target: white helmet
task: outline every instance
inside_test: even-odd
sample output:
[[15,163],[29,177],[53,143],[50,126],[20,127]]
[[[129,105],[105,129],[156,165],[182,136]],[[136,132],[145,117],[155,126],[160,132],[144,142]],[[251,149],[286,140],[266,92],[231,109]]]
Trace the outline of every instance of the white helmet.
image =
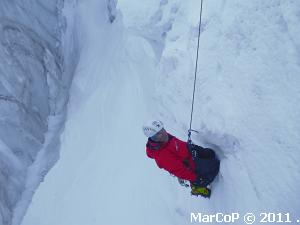
[[143,131],[144,133],[148,138],[153,136],[158,133],[158,132],[164,128],[164,126],[162,122],[158,120],[154,120],[147,122],[143,127]]

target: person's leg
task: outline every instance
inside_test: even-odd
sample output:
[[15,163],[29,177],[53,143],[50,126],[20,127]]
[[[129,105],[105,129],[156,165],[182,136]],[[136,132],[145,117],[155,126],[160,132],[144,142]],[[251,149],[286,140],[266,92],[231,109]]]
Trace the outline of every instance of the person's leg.
[[220,163],[221,162],[217,159],[216,158],[212,159],[205,159],[197,158],[195,161],[196,165],[197,181],[198,185],[201,186],[205,186],[211,183],[217,175],[219,171]]
[[197,154],[197,158],[206,159],[215,159],[216,157],[214,150],[213,150],[209,148],[204,148],[200,146],[195,145],[195,147]]

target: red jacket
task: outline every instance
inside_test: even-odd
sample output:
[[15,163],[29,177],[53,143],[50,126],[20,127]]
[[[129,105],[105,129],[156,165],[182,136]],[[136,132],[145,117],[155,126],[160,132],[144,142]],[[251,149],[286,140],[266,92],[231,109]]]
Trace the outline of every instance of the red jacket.
[[148,158],[154,158],[159,168],[162,168],[166,170],[179,178],[187,180],[192,181],[192,182],[196,180],[195,164],[190,153],[187,148],[187,143],[169,134],[169,138],[168,142],[163,144],[155,142],[150,139],[149,138],[146,147],[146,151]]

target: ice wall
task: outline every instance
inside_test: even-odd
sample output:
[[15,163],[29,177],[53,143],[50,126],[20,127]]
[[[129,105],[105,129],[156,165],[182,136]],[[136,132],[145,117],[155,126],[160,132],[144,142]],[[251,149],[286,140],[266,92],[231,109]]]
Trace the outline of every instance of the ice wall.
[[[63,22],[60,12],[63,4],[62,0],[47,1],[35,0],[1,0],[0,5],[0,173],[0,224],[11,224],[14,209],[24,193],[28,175],[28,169],[35,161],[39,152],[44,146],[49,125],[49,115],[53,118],[58,117],[63,121],[64,107],[67,97],[69,76],[63,77],[63,57],[61,51],[61,31],[63,27]],[[44,164],[44,174],[50,168],[57,156],[57,148],[48,148],[52,155]],[[46,142],[50,144],[59,141],[57,136]]]

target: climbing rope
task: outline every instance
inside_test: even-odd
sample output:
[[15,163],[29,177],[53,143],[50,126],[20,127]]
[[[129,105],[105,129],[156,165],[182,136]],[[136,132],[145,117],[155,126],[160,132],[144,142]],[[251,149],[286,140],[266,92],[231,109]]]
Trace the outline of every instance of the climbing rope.
[[204,0],[201,0],[201,5],[199,19],[198,39],[197,48],[196,62],[195,66],[194,83],[193,91],[192,104],[190,120],[190,124],[188,132],[188,143],[191,144],[192,144],[191,137],[191,133],[192,131],[196,132],[198,131],[192,130],[192,122],[193,116],[194,104],[195,92],[196,84],[197,74],[198,64],[199,48],[201,32],[202,17],[203,1]]

